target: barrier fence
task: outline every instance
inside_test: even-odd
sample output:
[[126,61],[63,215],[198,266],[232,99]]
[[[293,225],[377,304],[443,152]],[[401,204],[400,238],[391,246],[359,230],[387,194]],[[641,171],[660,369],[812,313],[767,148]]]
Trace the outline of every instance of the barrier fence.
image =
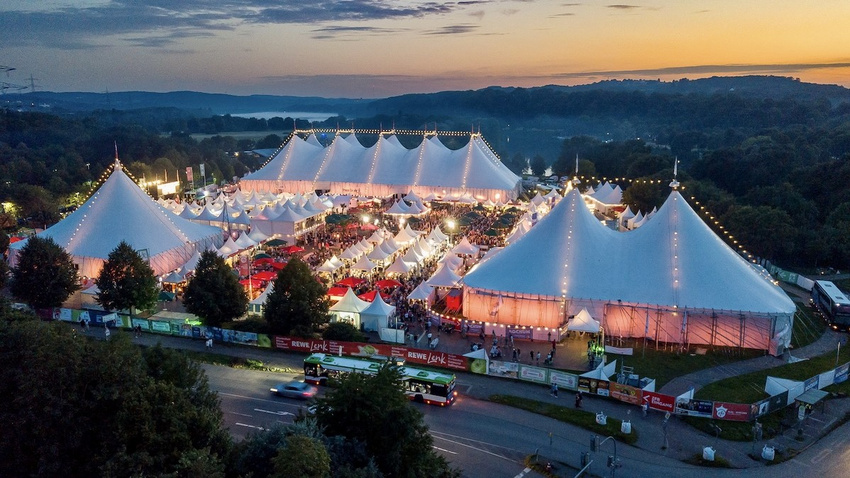
[[69,322],[89,321],[92,325],[122,328],[140,328],[147,332],[198,339],[212,338],[216,341],[283,350],[310,353],[316,352],[374,358],[399,357],[410,363],[507,378],[548,385],[557,384],[559,388],[605,397],[638,406],[645,404],[651,409],[675,414],[733,421],[750,421],[790,405],[805,391],[824,388],[835,383],[842,383],[848,379],[849,362],[800,382],[768,377],[765,389],[771,396],[753,404],[743,404],[693,399],[688,393],[677,397],[656,392],[649,387],[641,388],[604,379],[579,375],[559,370],[506,361],[490,360],[488,368],[486,358],[473,358],[462,355],[387,344],[374,344],[269,335],[203,326],[198,320],[161,317],[141,318],[95,310],[62,309],[54,309],[53,319]]

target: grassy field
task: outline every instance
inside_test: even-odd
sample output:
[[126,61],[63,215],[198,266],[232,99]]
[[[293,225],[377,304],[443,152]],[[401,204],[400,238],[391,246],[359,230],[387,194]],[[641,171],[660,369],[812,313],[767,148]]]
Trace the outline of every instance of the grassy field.
[[[756,350],[719,347],[712,349],[705,347],[691,346],[690,353],[678,353],[661,349],[656,351],[652,346],[648,345],[645,351],[642,347],[642,340],[628,345],[634,347],[634,355],[630,356],[607,354],[607,361],[618,360],[618,372],[622,365],[633,367],[634,371],[642,377],[648,377],[656,379],[656,389],[660,389],[665,384],[674,378],[696,371],[712,367],[731,363],[764,355],[765,352]],[[698,347],[705,350],[704,354],[694,353]]]
[[603,436],[612,436],[623,443],[632,444],[637,441],[638,433],[633,424],[630,434],[621,433],[621,420],[608,417],[606,425],[598,425],[595,413],[547,403],[509,395],[491,395],[488,400],[546,416],[563,422],[578,426]]

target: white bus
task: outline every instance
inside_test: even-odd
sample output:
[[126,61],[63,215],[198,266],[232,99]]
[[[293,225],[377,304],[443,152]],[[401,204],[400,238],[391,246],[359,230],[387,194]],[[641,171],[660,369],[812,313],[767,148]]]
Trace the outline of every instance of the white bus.
[[[452,405],[457,395],[455,388],[455,374],[439,372],[407,366],[401,366],[404,393],[412,400],[435,405],[443,406]],[[326,354],[317,353],[309,356],[304,361],[305,382],[326,386],[328,379],[336,379],[347,373],[360,373],[372,375],[376,374],[385,363],[363,358],[337,356]]]

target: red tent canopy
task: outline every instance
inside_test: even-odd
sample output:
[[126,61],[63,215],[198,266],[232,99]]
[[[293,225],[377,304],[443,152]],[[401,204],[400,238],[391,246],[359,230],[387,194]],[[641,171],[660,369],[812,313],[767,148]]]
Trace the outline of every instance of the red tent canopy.
[[274,258],[267,257],[263,258],[257,259],[253,261],[253,265],[259,265],[270,264],[274,262]]
[[355,287],[367,281],[361,278],[353,277],[347,277],[336,284],[349,287]]
[[291,245],[291,246],[284,247],[282,250],[287,253],[290,254],[301,252],[303,252],[305,249],[299,246],[295,245]]
[[288,263],[282,262],[274,262],[270,263],[271,267],[275,269],[275,270],[279,270],[283,269],[286,265]]
[[396,280],[389,279],[385,279],[376,282],[376,285],[381,288],[394,288],[402,286],[402,283]]
[[328,291],[327,295],[333,297],[335,297],[340,298],[344,296],[349,288],[347,287],[331,287]]
[[[358,296],[361,299],[370,302],[374,301],[375,297],[376,297],[377,291],[373,290]],[[385,300],[390,297],[389,296],[389,295],[382,292],[381,297]]]
[[366,223],[361,226],[362,231],[363,230],[374,231],[380,229],[376,225],[368,223]]
[[271,271],[262,271],[254,274],[251,279],[263,281],[270,281],[275,279],[278,273]]

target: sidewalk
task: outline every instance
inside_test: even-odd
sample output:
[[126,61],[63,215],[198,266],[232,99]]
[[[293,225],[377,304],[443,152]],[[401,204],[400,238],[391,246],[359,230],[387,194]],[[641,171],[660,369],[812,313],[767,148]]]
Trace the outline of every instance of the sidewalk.
[[[764,463],[753,460],[747,455],[754,450],[759,451],[766,443],[780,450],[791,448],[801,450],[817,442],[837,420],[850,411],[850,398],[830,400],[824,412],[817,410],[806,420],[802,436],[798,440],[796,428],[770,440],[757,443],[728,441],[711,436],[693,428],[674,416],[668,422],[667,436],[669,447],[664,449],[663,413],[650,410],[647,417],[642,417],[640,407],[584,393],[582,408],[590,413],[602,412],[613,419],[630,420],[639,437],[634,447],[653,455],[662,456],[682,461],[701,455],[703,447],[710,446],[715,448],[717,456],[724,458],[735,468],[752,468],[765,467]],[[515,380],[468,373],[458,373],[458,389],[461,395],[485,401],[493,394],[506,394],[567,407],[574,407],[574,393],[562,389],[559,397],[553,397],[546,386]],[[216,343],[212,349],[213,353],[261,361],[270,366],[298,370],[302,368],[304,354],[283,352],[278,350]],[[133,342],[141,345],[152,346],[159,343],[164,347],[207,352],[204,341],[180,337],[145,333],[141,338],[132,338]],[[763,357],[742,362],[743,366],[719,367],[723,370],[697,372],[689,375],[699,380],[709,380],[713,376],[722,377],[736,375],[735,370],[751,371],[784,363],[780,358]],[[819,340],[794,354],[798,357],[813,356],[833,348],[841,334],[827,333]],[[468,342],[456,334],[442,335],[439,349],[447,352],[464,353]],[[101,338],[101,329],[93,329],[86,334]],[[560,368],[559,360],[562,345],[556,354],[556,367]],[[536,342],[539,348],[552,346],[545,343]],[[114,333],[132,333],[122,330]],[[588,430],[588,441],[591,434]]]

